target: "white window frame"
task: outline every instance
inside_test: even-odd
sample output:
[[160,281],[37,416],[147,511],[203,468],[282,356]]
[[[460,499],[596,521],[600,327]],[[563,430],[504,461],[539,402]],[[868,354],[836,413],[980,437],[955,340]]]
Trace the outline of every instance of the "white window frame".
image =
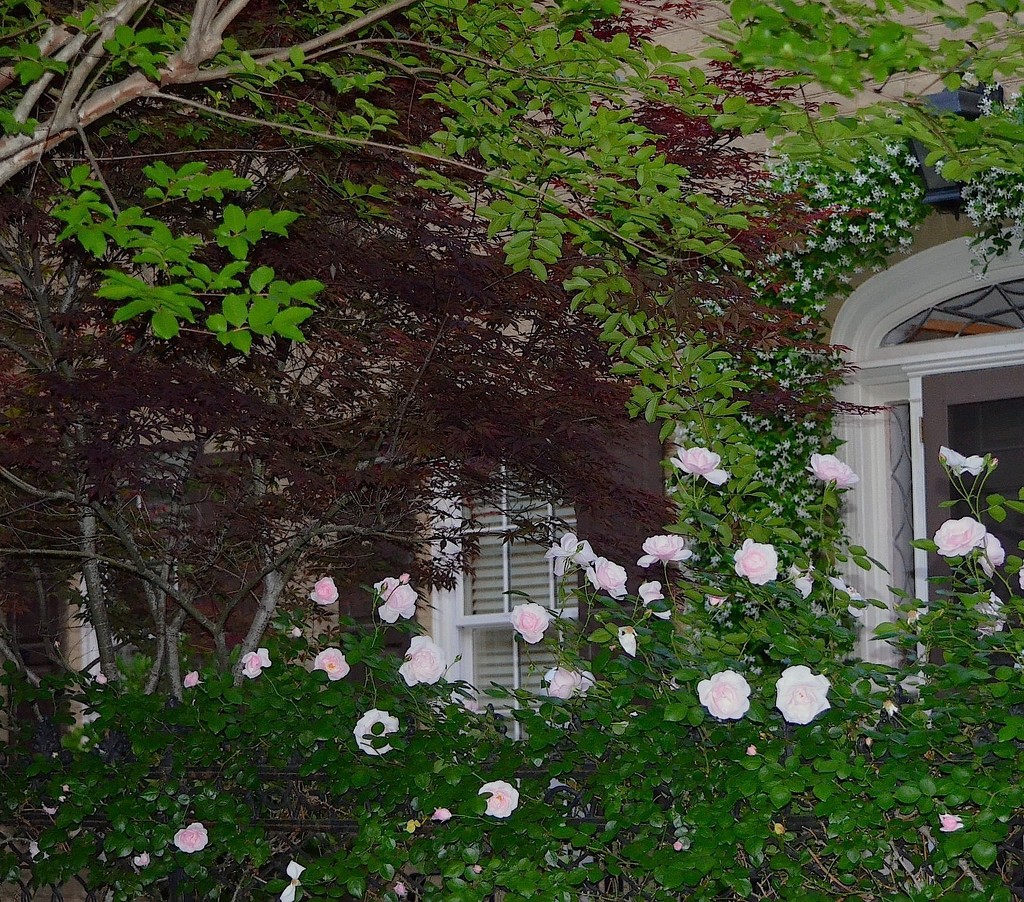
[[[928,376],[1024,364],[1024,330],[950,338],[886,347],[880,343],[888,332],[918,312],[978,287],[977,269],[972,263],[975,255],[965,238],[958,238],[921,251],[862,283],[838,310],[831,336],[832,343],[850,348],[848,361],[857,369],[839,393],[839,399],[858,405],[883,407],[897,402],[910,404],[914,536],[923,538],[927,533],[927,504],[924,492],[925,456],[920,424],[923,413],[922,379]],[[862,478],[857,488],[846,495],[846,522],[851,537],[890,571],[894,569],[888,428],[886,415],[841,416],[837,424],[847,461]],[[871,639],[876,624],[892,618],[892,612],[868,607],[858,650],[860,658],[890,664],[894,656],[890,645]],[[892,603],[888,573],[876,568],[869,572],[857,571],[846,574],[865,595]],[[992,283],[1024,278],[1024,262],[1017,253],[992,261],[984,278]],[[928,598],[927,553],[915,550],[915,595]]]

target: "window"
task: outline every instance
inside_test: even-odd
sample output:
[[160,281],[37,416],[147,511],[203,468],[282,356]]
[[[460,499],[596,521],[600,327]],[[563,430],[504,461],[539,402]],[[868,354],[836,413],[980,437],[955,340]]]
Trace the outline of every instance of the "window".
[[[472,517],[479,525],[479,553],[470,572],[464,574],[454,589],[436,591],[432,599],[434,607],[432,633],[451,658],[461,657],[450,673],[453,679],[464,679],[482,692],[493,684],[539,693],[544,673],[556,664],[553,654],[542,644],[528,645],[517,640],[508,619],[513,607],[530,600],[571,619],[579,614],[573,597],[560,601],[552,564],[544,555],[557,536],[575,528],[575,516],[572,507],[509,495],[500,508],[467,506],[462,515]],[[543,528],[520,536],[516,524],[529,520],[543,524]]]

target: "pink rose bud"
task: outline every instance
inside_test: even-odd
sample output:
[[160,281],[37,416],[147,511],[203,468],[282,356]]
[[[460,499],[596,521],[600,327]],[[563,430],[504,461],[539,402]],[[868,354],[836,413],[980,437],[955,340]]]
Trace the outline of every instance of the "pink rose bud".
[[291,629],[290,633],[291,637],[296,639],[301,638],[303,634],[301,628],[296,626]]
[[477,864],[476,864],[472,866],[472,869],[475,874],[479,874],[481,873],[483,869],[481,865]]
[[94,678],[96,683],[103,685],[107,684],[108,679],[102,671],[96,673]]
[[394,885],[393,890],[396,896],[403,898],[408,895],[408,891],[406,887],[403,882],[399,882]]
[[940,827],[940,832],[944,832],[949,833],[958,831],[964,827],[964,823],[960,817],[952,814],[946,814],[939,815]]
[[452,817],[452,813],[448,808],[440,807],[435,810],[431,817],[432,820],[443,823],[449,821]]
[[151,860],[149,853],[144,852],[133,857],[132,861],[135,866],[139,868],[144,868],[148,866]]
[[758,753],[757,747],[752,744],[747,747],[746,752],[747,756],[756,756]]
[[191,671],[185,675],[182,682],[184,688],[193,688],[201,682],[199,675],[197,671]]
[[683,845],[681,841],[678,840],[673,843],[673,849],[676,851],[683,851]]

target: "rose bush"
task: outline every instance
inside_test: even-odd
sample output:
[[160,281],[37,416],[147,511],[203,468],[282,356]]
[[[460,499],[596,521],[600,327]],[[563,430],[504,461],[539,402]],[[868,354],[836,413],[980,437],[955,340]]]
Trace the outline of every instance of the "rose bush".
[[[998,527],[957,526],[963,548],[935,599],[893,599],[897,618],[879,629],[907,663],[882,667],[850,658],[860,622],[847,610],[855,594],[834,562],[864,559],[858,549],[807,548],[781,523],[729,515],[750,480],[739,460],[726,486],[678,476],[679,534],[696,553],[660,583],[607,579],[607,592],[579,572],[600,558],[567,566],[561,590],[580,597],[580,619],[563,618],[534,603],[516,605],[506,622],[542,694],[443,680],[449,657],[412,619],[395,617],[407,652],[388,651],[389,609],[370,627],[339,617],[308,617],[316,599],[283,613],[246,666],[259,676],[239,684],[194,655],[196,677],[181,704],[170,706],[124,681],[102,685],[85,675],[36,687],[5,673],[11,702],[30,706],[61,691],[91,717],[51,753],[44,732],[29,731],[24,767],[7,767],[1,800],[37,884],[61,879],[83,868],[119,900],[154,894],[172,877],[199,894],[357,899],[394,902],[399,884],[411,898],[481,902],[495,896],[573,901],[583,896],[674,902],[679,899],[1009,899],[1010,860],[998,856],[1024,803],[1019,781],[1024,691],[1015,663],[1021,646],[1020,557],[995,552]],[[297,768],[304,792],[316,792],[351,825],[344,832],[308,833],[300,849],[283,843],[251,803],[254,790],[281,768]],[[992,508],[1024,512],[1024,501],[967,497],[973,523],[988,523]],[[844,490],[819,480],[820,522],[827,522]],[[383,608],[392,591],[411,585],[400,578],[373,589]],[[575,536],[555,547],[567,562],[584,541]],[[922,644],[943,654],[921,659]]]

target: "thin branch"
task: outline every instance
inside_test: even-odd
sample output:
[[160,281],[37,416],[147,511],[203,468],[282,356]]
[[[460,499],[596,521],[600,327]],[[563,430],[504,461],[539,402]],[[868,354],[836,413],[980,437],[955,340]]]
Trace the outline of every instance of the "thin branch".
[[30,668],[26,665],[21,655],[11,639],[5,628],[0,625],[0,657],[13,663],[26,677],[33,687],[38,687],[41,681],[39,676]]
[[79,125],[77,129],[81,140],[84,152],[89,162],[94,175],[102,187],[105,193],[113,211],[116,215],[120,215],[120,209],[116,199],[107,182],[97,159],[92,151],[85,129]]
[[56,501],[66,501],[74,503],[82,503],[80,499],[71,493],[60,491],[55,491],[40,489],[21,479],[4,467],[0,466],[0,475],[17,488],[41,500]]

